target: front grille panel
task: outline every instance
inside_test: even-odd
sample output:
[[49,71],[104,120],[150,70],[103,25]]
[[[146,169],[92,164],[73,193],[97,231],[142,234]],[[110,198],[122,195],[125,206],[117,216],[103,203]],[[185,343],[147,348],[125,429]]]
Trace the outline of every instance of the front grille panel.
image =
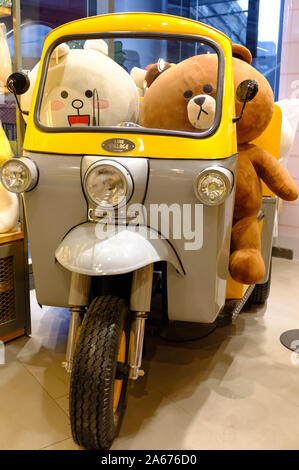
[[0,258],[0,325],[16,318],[15,301],[15,287],[14,283],[13,260],[13,256],[8,256],[10,257]]

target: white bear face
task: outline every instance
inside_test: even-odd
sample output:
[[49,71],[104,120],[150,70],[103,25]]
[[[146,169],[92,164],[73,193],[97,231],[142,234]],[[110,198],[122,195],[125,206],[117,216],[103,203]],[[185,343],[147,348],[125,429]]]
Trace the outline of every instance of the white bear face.
[[[115,126],[124,121],[137,122],[139,99],[136,85],[128,73],[114,61],[103,53],[91,47],[94,41],[87,41],[88,49],[71,49],[65,44],[59,46],[53,52],[50,59],[40,112],[40,122],[47,127],[101,126]],[[21,104],[26,108],[26,100],[31,99],[30,95],[25,94]],[[29,77],[34,80],[36,73],[34,68]]]

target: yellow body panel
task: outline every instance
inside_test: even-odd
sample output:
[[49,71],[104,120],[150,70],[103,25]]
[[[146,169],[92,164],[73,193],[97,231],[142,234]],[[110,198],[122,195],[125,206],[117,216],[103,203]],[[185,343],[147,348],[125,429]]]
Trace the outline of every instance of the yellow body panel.
[[[273,117],[269,125],[260,137],[252,142],[270,153],[278,159],[279,158],[280,148],[281,131],[282,113],[278,105],[274,105]],[[233,280],[229,274],[227,284],[226,299],[241,299],[245,293],[248,286],[239,283]],[[273,192],[268,188],[264,182],[262,182],[262,190],[263,196],[275,196]],[[259,225],[260,227],[260,232],[262,232],[263,221],[261,221]]]
[[[126,13],[99,16],[82,19],[68,23],[55,29],[46,37],[31,105],[24,145],[24,149],[29,151],[75,155],[80,154],[93,154],[110,155],[111,153],[102,149],[101,145],[103,141],[115,137],[129,138],[135,145],[135,149],[130,152],[130,156],[159,158],[225,158],[237,152],[236,133],[236,127],[232,120],[235,114],[231,41],[224,34],[205,25],[189,19],[167,15],[143,13]],[[115,133],[107,132],[64,132],[44,132],[35,125],[33,115],[41,74],[42,67],[46,51],[55,40],[67,35],[113,32],[117,31],[153,33],[173,33],[191,35],[200,35],[215,41],[221,48],[225,56],[224,86],[222,116],[220,124],[216,132],[212,135],[203,139],[173,136],[125,133],[117,129]]]

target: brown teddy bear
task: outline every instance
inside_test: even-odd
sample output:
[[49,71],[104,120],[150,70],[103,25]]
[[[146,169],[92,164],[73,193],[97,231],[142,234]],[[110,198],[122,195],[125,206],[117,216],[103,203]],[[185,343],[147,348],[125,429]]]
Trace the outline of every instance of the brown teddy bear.
[[[260,249],[261,245],[257,217],[262,201],[261,178],[274,193],[284,200],[292,201],[298,198],[298,189],[288,172],[283,168],[275,157],[250,142],[260,136],[271,121],[274,101],[272,90],[267,80],[255,69],[251,66],[251,52],[243,46],[233,45],[233,68],[235,93],[239,84],[245,80],[255,80],[258,85],[258,92],[252,100],[246,104],[242,118],[237,122],[238,166],[231,244],[230,273],[236,281],[246,284],[255,284],[264,277],[265,268]],[[156,76],[157,67],[148,70],[145,79],[149,88],[143,100],[140,112],[140,125],[151,128],[171,129],[194,132],[207,129],[212,125],[215,113],[218,62],[216,54],[207,54],[192,57],[172,67],[168,66]],[[243,103],[236,98],[236,117],[241,114]],[[176,112],[169,112],[170,108]]]

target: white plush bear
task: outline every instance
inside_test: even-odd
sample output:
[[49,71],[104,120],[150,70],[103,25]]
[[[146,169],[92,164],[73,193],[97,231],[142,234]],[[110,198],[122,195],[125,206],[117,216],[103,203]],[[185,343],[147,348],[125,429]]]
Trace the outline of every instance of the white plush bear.
[[[115,126],[125,121],[137,122],[139,107],[139,99],[136,85],[128,73],[118,64],[106,55],[108,47],[106,42],[102,40],[86,40],[83,49],[70,49],[66,43],[61,44],[53,51],[50,60],[41,107],[40,120],[43,125],[54,127],[81,126]],[[36,80],[39,64],[37,64],[29,74],[30,88],[22,97],[21,101],[23,110],[29,110],[34,85]]]
[[281,142],[280,151],[280,158],[286,157],[290,151],[293,145],[299,119],[299,99],[283,99],[275,103],[281,108],[282,114]]

